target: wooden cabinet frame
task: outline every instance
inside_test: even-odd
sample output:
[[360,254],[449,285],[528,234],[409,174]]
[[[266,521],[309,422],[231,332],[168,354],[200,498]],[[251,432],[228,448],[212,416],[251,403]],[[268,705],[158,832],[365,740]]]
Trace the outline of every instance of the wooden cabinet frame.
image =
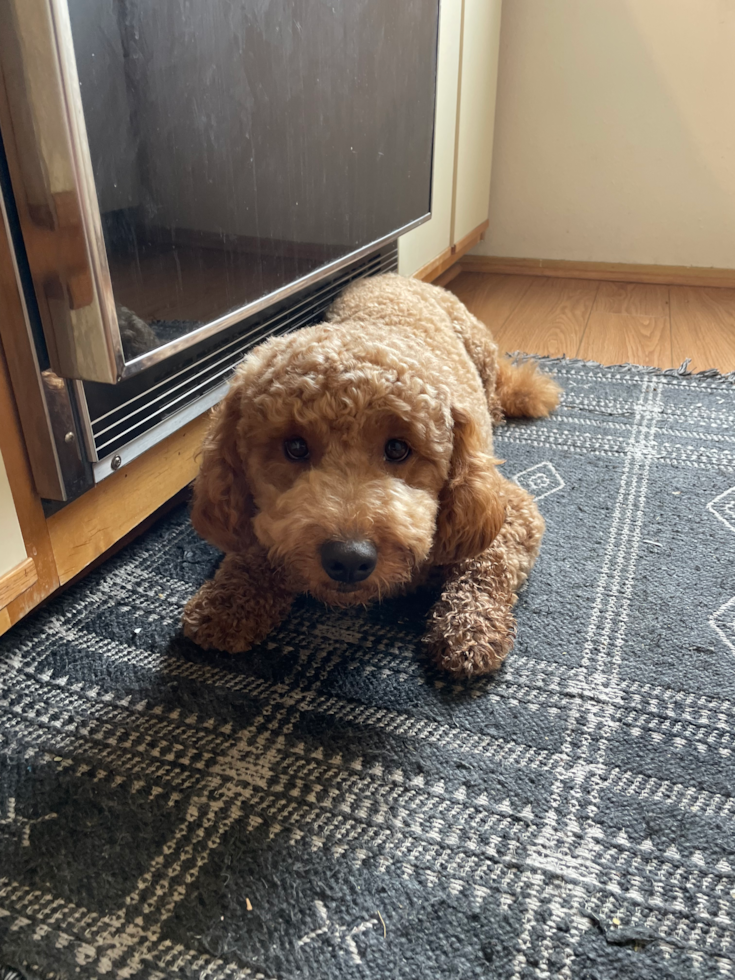
[[[28,558],[0,578],[0,635],[45,599],[103,555],[122,538],[172,498],[195,477],[198,467],[197,455],[208,423],[208,415],[200,416],[155,447],[47,519],[33,479],[14,396],[6,356],[20,357],[20,349],[8,350],[0,341],[0,448]],[[13,267],[12,251],[6,230],[3,226],[0,230],[0,316],[3,322],[3,337],[20,337],[25,331],[24,310]]]

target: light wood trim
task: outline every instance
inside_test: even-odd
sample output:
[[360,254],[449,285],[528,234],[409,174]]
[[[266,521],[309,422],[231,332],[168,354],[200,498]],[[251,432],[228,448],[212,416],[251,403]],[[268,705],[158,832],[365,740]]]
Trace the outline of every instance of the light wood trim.
[[4,351],[0,342],[0,439],[0,449],[2,453],[12,496],[28,556],[33,560],[37,579],[6,605],[0,618],[0,633],[4,632],[57,588],[59,583],[53,554],[41,502],[36,492],[7,371]]
[[673,266],[535,259],[475,255],[462,257],[461,266],[463,271],[517,275],[530,275],[551,278],[568,278],[675,285],[726,287],[735,287],[735,270],[700,267]]
[[[490,221],[486,219],[459,242],[446,249],[438,256],[415,272],[413,277],[426,282],[432,282],[456,263],[470,249],[481,241]],[[457,274],[462,270],[458,269]]]
[[438,256],[430,262],[423,266],[415,272],[413,277],[425,282],[432,282],[448,268],[456,262],[456,257],[451,247],[448,247]]
[[456,259],[460,258],[470,249],[479,243],[484,237],[485,232],[489,226],[489,219],[485,219],[483,222],[465,236],[452,247]]
[[38,577],[33,559],[29,557],[0,577],[0,608],[4,609],[7,605],[37,582]]
[[[58,587],[58,579],[42,505],[36,489],[9,375],[4,340],[0,342],[0,445],[12,497],[27,554],[35,568],[35,579],[4,605],[0,619],[0,634],[4,632]],[[25,314],[15,275],[13,252],[5,221],[0,219],[0,318],[3,338],[26,338]],[[10,358],[20,367],[23,356],[22,350],[14,346],[9,349]],[[32,384],[27,388],[31,394]]]
[[438,286],[445,287],[457,277],[461,274],[462,270],[459,262],[456,262],[443,273],[434,280],[433,283]]
[[47,523],[60,583],[65,584],[194,479],[198,470],[198,453],[209,422],[209,414],[205,413],[169,437],[153,449],[133,461],[48,519]]

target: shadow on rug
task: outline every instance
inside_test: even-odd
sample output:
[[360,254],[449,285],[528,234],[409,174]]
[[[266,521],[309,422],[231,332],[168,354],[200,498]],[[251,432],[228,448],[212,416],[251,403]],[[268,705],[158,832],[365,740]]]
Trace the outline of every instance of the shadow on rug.
[[616,980],[733,976],[735,896],[735,379],[552,362],[565,391],[563,406],[549,421],[508,424],[496,434],[505,473],[536,493],[549,528],[541,556],[518,606],[519,642],[497,678],[456,685],[429,668],[419,641],[430,596],[418,595],[360,611],[330,612],[305,598],[267,643],[240,658],[206,654],[181,638],[178,622],[183,603],[215,568],[219,555],[194,535],[184,510],[175,511],[135,544],[0,641],[0,962],[29,976],[65,978],[306,978],[594,978]]

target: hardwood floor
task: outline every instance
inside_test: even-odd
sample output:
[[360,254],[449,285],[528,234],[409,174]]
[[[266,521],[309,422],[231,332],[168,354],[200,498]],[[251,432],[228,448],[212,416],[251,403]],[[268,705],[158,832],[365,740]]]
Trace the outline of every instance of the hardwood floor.
[[715,368],[724,373],[735,371],[735,288],[676,286],[494,274],[482,272],[462,272],[446,286],[477,316],[490,326],[501,347],[507,351],[523,351],[540,355],[577,357],[611,364],[631,362],[663,368],[677,367],[688,357],[693,371]]
[[523,336],[524,342],[535,350],[543,346],[548,350],[550,356],[560,356],[572,350],[577,350],[585,332],[586,325],[595,301],[598,286],[596,282],[558,278],[554,281],[537,277],[500,329],[498,339],[510,349],[518,336]]

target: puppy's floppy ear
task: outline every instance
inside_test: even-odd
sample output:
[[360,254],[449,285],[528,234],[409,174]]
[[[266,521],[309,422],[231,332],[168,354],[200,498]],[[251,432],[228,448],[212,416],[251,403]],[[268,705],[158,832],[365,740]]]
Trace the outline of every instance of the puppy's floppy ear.
[[195,482],[191,520],[194,527],[201,536],[224,552],[242,552],[255,540],[251,522],[255,511],[237,441],[238,423],[242,416],[242,391],[236,383],[215,410],[209,430],[203,444],[201,467]]
[[454,443],[449,478],[440,496],[433,555],[434,564],[450,564],[477,556],[488,548],[499,532],[505,520],[505,507],[501,492],[502,481],[495,468],[496,460],[486,452],[480,430],[467,411],[454,408],[452,412],[454,419]]

